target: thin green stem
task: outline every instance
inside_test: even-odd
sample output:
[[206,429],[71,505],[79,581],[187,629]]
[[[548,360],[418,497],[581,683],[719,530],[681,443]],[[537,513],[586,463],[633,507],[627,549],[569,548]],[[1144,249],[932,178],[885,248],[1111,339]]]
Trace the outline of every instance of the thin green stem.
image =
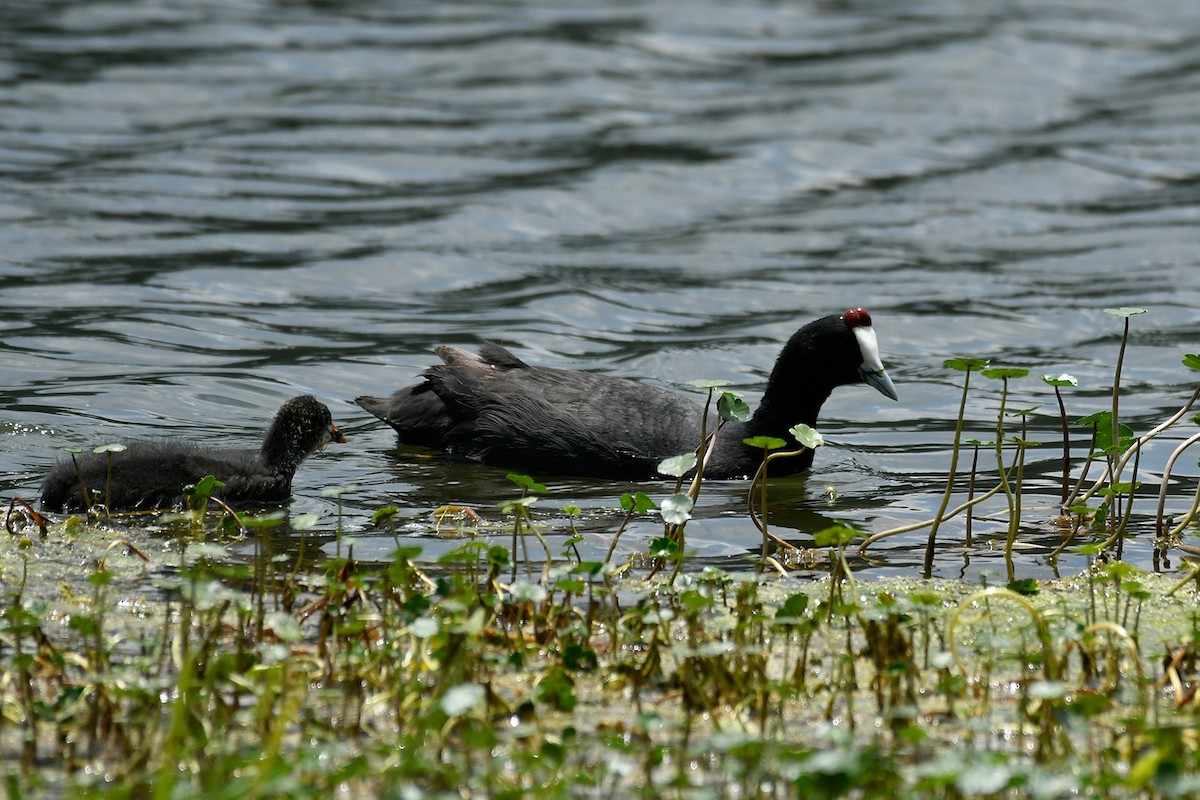
[[[960,450],[971,371],[967,369],[965,376],[956,425],[949,474],[946,487],[937,513],[933,520],[927,540],[924,565],[924,573],[926,578],[931,577],[936,536],[952,495]],[[872,539],[868,539],[860,549],[864,548]]]

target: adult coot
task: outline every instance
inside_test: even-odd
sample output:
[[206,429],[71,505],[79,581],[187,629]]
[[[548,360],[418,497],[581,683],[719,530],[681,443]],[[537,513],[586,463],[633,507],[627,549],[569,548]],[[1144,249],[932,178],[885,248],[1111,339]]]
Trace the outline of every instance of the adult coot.
[[[578,371],[530,366],[496,343],[485,343],[477,354],[448,346],[435,350],[444,363],[425,370],[422,381],[385,397],[359,396],[355,402],[396,430],[400,443],[442,449],[488,463],[525,470],[540,475],[569,475],[637,479],[653,476],[661,459],[694,450],[699,443],[702,404],[631,380]],[[881,362],[869,313],[858,308],[807,323],[792,336],[778,357],[756,412],[747,423],[729,423],[720,433],[705,475],[723,479],[751,476],[762,459],[762,451],[743,444],[745,437],[768,435],[792,441],[787,429],[801,422],[814,427],[821,406],[836,386],[865,382],[895,400],[896,391]],[[797,458],[780,460],[772,474],[803,471],[812,464],[810,451]]]
[[51,510],[81,510],[87,507],[80,480],[93,495],[92,503],[104,503],[107,495],[109,510],[126,510],[182,507],[184,487],[212,474],[225,484],[212,493],[231,505],[281,502],[290,498],[293,475],[306,456],[330,442],[346,442],[345,437],[333,422],[328,408],[309,394],[290,399],[280,407],[258,451],[221,449],[167,441],[140,441],[128,443],[122,452],[91,453],[77,459],[78,467],[71,461],[61,462],[52,469],[42,487],[42,504]]

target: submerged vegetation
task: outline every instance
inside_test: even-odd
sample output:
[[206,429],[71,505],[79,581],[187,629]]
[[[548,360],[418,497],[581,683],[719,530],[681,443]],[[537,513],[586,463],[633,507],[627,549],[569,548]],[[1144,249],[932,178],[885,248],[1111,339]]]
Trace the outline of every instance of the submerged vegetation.
[[[481,536],[472,509],[439,508],[436,523],[461,519],[462,542],[432,564],[401,537],[384,563],[360,563],[339,538],[314,554],[304,518],[287,521],[300,546],[274,552],[284,514],[241,515],[212,500],[215,479],[192,486],[184,513],[111,517],[101,503],[53,525],[15,499],[8,507],[6,552],[0,563],[0,770],[8,796],[187,797],[610,797],[1190,797],[1200,793],[1200,575],[1144,575],[1119,558],[1138,494],[1139,449],[1187,414],[1196,394],[1172,418],[1139,437],[1119,420],[1123,337],[1110,408],[1079,421],[1091,439],[1082,463],[1073,467],[1063,389],[1075,384],[1069,375],[1048,376],[1064,431],[1061,505],[1051,524],[1093,563],[1081,574],[1043,583],[1018,578],[1010,556],[1020,537],[1029,410],[1008,411],[1026,370],[959,358],[946,365],[966,374],[946,491],[928,529],[930,555],[962,515],[969,547],[971,518],[990,500],[1000,505],[1010,572],[1005,586],[973,586],[941,580],[858,581],[845,555],[897,532],[867,536],[842,523],[812,534],[829,567],[821,580],[798,580],[787,573],[796,547],[770,531],[769,464],[821,445],[821,435],[801,425],[791,431],[800,445],[766,437],[747,442],[763,452],[762,469],[747,486],[749,516],[763,537],[755,571],[689,570],[686,528],[702,490],[705,459],[725,420],[744,418],[746,404],[715,382],[702,382],[718,420],[693,452],[663,462],[674,488],[660,502],[631,491],[603,561],[582,558],[568,505],[571,534],[554,553],[532,509],[547,488],[526,476],[512,476],[517,496],[492,513],[510,523],[502,536]],[[994,442],[962,442],[972,374],[1002,382]],[[635,559],[614,562],[616,543],[632,519],[659,514],[664,530]],[[1190,549],[1181,539],[1197,509],[1166,519],[1164,487],[1155,512],[1158,547]],[[964,504],[950,508],[964,481],[958,466],[964,447],[974,448]],[[379,530],[394,532],[398,509],[388,506],[372,517]],[[979,453],[995,453],[995,469],[980,470]],[[1193,435],[1171,455],[1165,478]]]

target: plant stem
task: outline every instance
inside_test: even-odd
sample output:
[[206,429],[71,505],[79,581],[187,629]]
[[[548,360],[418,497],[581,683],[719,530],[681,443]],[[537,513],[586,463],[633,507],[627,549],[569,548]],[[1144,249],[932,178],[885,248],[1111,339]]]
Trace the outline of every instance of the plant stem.
[[[926,547],[924,566],[924,574],[927,579],[931,577],[935,542],[937,533],[953,492],[954,481],[956,474],[965,414],[965,409],[969,388],[970,370],[966,370],[963,388],[957,420],[947,483],[938,511],[931,525]],[[861,547],[860,551],[872,540],[868,538]]]

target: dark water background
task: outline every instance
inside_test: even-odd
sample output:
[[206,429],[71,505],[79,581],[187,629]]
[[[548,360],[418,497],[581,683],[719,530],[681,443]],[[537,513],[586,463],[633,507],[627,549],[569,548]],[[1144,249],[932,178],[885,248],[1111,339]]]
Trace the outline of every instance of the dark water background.
[[[495,504],[516,494],[504,471],[392,453],[394,438],[350,401],[404,385],[431,360],[433,346],[498,339],[532,362],[638,377],[674,388],[693,378],[731,378],[753,404],[782,341],[805,320],[861,304],[871,310],[900,403],[858,386],[837,390],[819,424],[829,441],[810,476],[773,483],[777,531],[801,544],[836,517],[873,532],[928,516],[941,497],[961,382],[941,362],[956,354],[1079,377],[1067,400],[1073,417],[1105,409],[1122,323],[1101,309],[1134,304],[1151,312],[1134,319],[1122,411],[1138,433],[1166,417],[1188,397],[1196,377],[1179,360],[1200,345],[1200,4],[1172,2],[633,2],[602,5],[178,0],[155,2],[9,2],[0,11],[0,498],[30,497],[62,447],[98,445],[128,435],[182,435],[249,447],[283,398],[310,391],[327,403],[352,440],[308,461],[297,476],[292,514],[316,513],[321,537],[337,527],[337,502],[321,490],[344,486],[342,523],[363,556],[386,555],[393,541],[371,529],[370,512],[389,503],[401,507],[402,532],[435,556],[458,542],[429,535],[428,511],[443,502],[469,503],[500,523]],[[744,483],[709,485],[689,534],[697,561],[733,567],[759,540],[744,513]],[[585,556],[604,552],[625,484],[549,479],[537,514],[560,543],[564,504],[581,506]],[[948,576],[1002,573],[1000,519],[978,522],[976,548],[963,551],[961,521],[945,527],[935,572]],[[925,538],[922,532],[885,540],[854,566],[865,574],[917,574]],[[1048,505],[1025,513],[1019,574],[1051,575],[1044,553],[1058,542]],[[1015,384],[1014,407],[1037,406],[1031,438],[1056,441],[1052,393],[1034,377]],[[971,435],[990,440],[1000,384],[978,381],[969,415]],[[1030,485],[1054,500],[1054,445],[1036,451]],[[1187,425],[1143,456],[1140,477],[1152,486],[1170,448],[1194,428]],[[1196,482],[1195,458],[1184,458],[1171,507],[1186,508]],[[1149,568],[1151,535],[1141,523],[1125,555]],[[623,540],[639,551],[659,529],[648,519]],[[635,487],[662,498],[666,482]]]

